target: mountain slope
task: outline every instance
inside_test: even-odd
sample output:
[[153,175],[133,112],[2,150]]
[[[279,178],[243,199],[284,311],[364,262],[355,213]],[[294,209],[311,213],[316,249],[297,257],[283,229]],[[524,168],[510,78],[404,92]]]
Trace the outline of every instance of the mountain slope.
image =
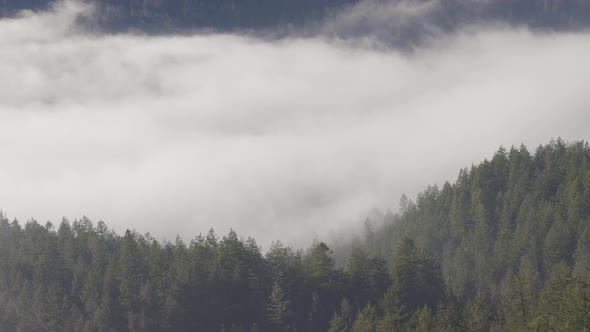
[[[576,288],[568,291],[586,293],[588,289],[584,288],[590,280],[590,146],[581,142],[570,144],[557,140],[548,145],[538,147],[532,154],[524,146],[508,150],[500,149],[491,160],[461,171],[455,184],[446,183],[441,187],[431,186],[418,196],[415,203],[402,198],[399,214],[391,218],[383,228],[368,234],[367,245],[374,254],[384,255],[389,262],[394,260],[398,245],[405,238],[412,239],[417,245],[434,254],[442,269],[448,292],[461,303],[468,303],[479,297],[485,301],[495,316],[494,320],[503,321],[514,330],[538,324],[547,328],[553,324],[561,325],[565,322],[551,321],[549,313],[556,308],[565,309],[569,300],[553,293],[556,286],[562,294],[571,280],[577,280]],[[521,311],[514,313],[515,300],[520,302]]]
[[0,216],[0,330],[15,331],[388,331],[523,331],[584,330],[590,327],[590,152],[590,145],[582,142],[570,144],[557,140],[530,153],[525,147],[499,150],[491,160],[461,171],[455,184],[446,183],[442,188],[430,187],[418,196],[415,203],[403,197],[399,214],[390,216],[383,228],[367,231],[365,244],[353,248],[344,269],[336,268],[331,250],[325,243],[317,242],[304,252],[296,251],[277,242],[264,255],[253,239],[241,240],[233,230],[220,239],[212,230],[205,236],[198,235],[188,245],[180,241],[160,243],[150,236],[127,231],[121,236],[108,229],[102,221],[94,225],[86,218],[72,222],[64,221],[56,228],[50,222],[43,226],[34,221],[21,225]]
[[[451,30],[467,24],[486,22],[501,22],[513,25],[524,25],[536,28],[545,28],[561,30],[587,28],[590,24],[590,2],[582,0],[537,0],[531,1],[509,0],[485,0],[481,1],[461,0],[393,0],[389,1],[365,0],[226,0],[86,0],[97,7],[95,27],[113,31],[138,30],[148,32],[168,32],[186,29],[210,29],[229,31],[240,29],[275,30],[280,27],[316,33],[324,31],[324,21],[341,20],[343,16],[357,18],[344,29],[328,31],[345,38],[351,35],[402,34],[408,39],[420,39],[423,34],[436,30]],[[0,16],[10,16],[22,10],[44,10],[52,6],[55,0],[2,0],[0,4]],[[430,8],[425,15],[422,10],[423,6]]]

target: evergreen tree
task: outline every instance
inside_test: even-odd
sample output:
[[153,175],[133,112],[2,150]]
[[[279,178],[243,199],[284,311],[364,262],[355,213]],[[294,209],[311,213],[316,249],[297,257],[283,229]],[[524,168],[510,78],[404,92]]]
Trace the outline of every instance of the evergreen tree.
[[337,313],[335,313],[330,321],[329,332],[345,332],[347,331],[347,327],[343,318]]
[[416,311],[411,319],[408,323],[409,330],[419,332],[428,332],[434,330],[434,318],[432,312],[428,306],[424,306]]
[[411,239],[405,237],[399,245],[394,259],[393,274],[392,296],[398,298],[400,303],[403,303],[407,312],[411,313],[425,305],[435,309],[439,302],[443,300],[445,296],[444,283],[440,269],[428,254],[419,250]]
[[490,321],[492,317],[492,311],[489,304],[481,293],[477,293],[476,297],[472,300],[468,302],[465,308],[465,315],[468,327],[470,331],[487,331],[490,325]]
[[269,303],[267,307],[269,320],[275,329],[281,331],[287,330],[287,322],[291,314],[290,308],[290,304],[289,300],[285,298],[285,295],[281,287],[275,281],[271,294]]
[[374,306],[369,303],[369,304],[360,311],[357,315],[351,331],[354,332],[372,332],[376,331],[377,323],[376,311]]

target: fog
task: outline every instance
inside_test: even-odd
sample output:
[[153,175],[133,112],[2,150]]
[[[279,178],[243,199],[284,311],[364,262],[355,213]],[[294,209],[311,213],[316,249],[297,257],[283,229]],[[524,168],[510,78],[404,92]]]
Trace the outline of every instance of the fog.
[[558,136],[566,140],[589,139],[590,127],[590,70],[586,64],[590,48],[590,32],[538,34],[520,28],[473,26],[424,44],[411,52],[335,40],[322,35],[312,38],[287,38],[272,41],[236,35],[212,34],[170,37],[92,34],[76,27],[76,15],[92,15],[88,8],[67,2],[51,12],[0,20],[0,152],[0,208],[11,218],[54,222],[86,216],[95,221],[103,220],[119,233],[128,228],[160,238],[173,239],[178,235],[187,240],[212,228],[224,235],[231,227],[244,236],[253,236],[265,247],[275,238],[296,246],[356,229],[371,209],[395,209],[402,192],[412,197],[429,185],[454,180],[460,169],[490,157],[498,147],[524,143],[532,149]]

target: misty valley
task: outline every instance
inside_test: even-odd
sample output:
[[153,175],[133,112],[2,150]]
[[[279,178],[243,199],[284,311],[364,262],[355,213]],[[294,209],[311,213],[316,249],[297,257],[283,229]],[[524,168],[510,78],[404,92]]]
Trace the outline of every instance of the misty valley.
[[590,143],[590,68],[586,64],[590,48],[590,2],[583,0],[504,1],[432,0],[0,0],[0,194],[0,331],[37,332],[77,331],[90,332],[125,331],[280,332],[585,331],[590,329]]
[[345,266],[335,266],[334,253],[325,242],[315,242],[305,250],[294,249],[276,240],[264,253],[253,238],[244,239],[233,231],[221,236],[213,230],[186,243],[181,239],[161,242],[148,235],[129,230],[119,235],[102,222],[94,223],[86,218],[60,224],[10,221],[4,217],[0,222],[0,273],[1,296],[0,326],[6,331],[427,331],[582,330],[588,326],[590,303],[590,146],[585,142],[568,143],[558,140],[530,152],[524,147],[498,150],[491,159],[460,171],[456,181],[442,186],[430,186],[413,200],[402,197],[398,213],[387,215],[382,224],[367,222],[363,237],[348,245]]

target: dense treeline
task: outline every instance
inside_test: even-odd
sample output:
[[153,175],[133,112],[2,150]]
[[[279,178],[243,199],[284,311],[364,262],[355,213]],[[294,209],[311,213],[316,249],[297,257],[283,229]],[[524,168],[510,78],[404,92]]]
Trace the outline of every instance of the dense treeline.
[[[210,28],[222,30],[272,28],[280,25],[295,26],[320,20],[350,6],[364,1],[362,0],[164,0],[80,0],[95,3],[98,9],[97,16],[101,27],[112,30],[125,30],[131,28],[149,32],[168,31],[174,28]],[[590,25],[590,3],[585,0],[533,0],[529,1],[513,0],[474,1],[466,0],[439,0],[442,9],[431,17],[426,18],[429,22],[415,22],[419,24],[433,24],[442,29],[451,29],[458,25],[480,21],[499,21],[513,24],[562,29],[584,27]],[[8,16],[25,9],[44,10],[57,0],[0,0],[0,16]],[[407,28],[408,37],[415,32],[416,26]],[[425,0],[412,0],[416,3],[421,3]],[[389,2],[394,3],[403,1],[395,0]],[[373,3],[383,3],[378,0]]]
[[336,268],[330,247],[318,241],[305,251],[296,251],[277,242],[264,254],[253,239],[242,239],[233,231],[220,238],[212,231],[185,244],[182,240],[160,243],[150,236],[128,231],[121,236],[108,229],[102,221],[94,225],[87,219],[61,223],[57,228],[49,222],[44,226],[32,221],[22,225],[0,217],[0,330],[13,331],[409,331],[567,331],[588,329],[590,324],[590,148],[587,143],[566,144],[559,139],[530,153],[525,147],[499,150],[490,160],[460,171],[456,183],[430,187],[412,201],[402,197],[399,213],[388,217],[381,228],[367,227],[365,241],[352,249],[344,268]]
[[441,187],[431,186],[418,196],[415,203],[403,197],[400,206],[400,214],[391,218],[381,230],[368,233],[370,252],[381,254],[390,261],[394,260],[398,242],[405,238],[413,239],[418,246],[433,253],[442,270],[448,293],[462,306],[465,321],[471,330],[506,330],[569,331],[590,329],[590,147],[584,142],[569,144],[557,139],[546,146],[541,146],[531,153],[523,146],[509,150],[501,149],[491,159],[469,169],[462,169],[455,184],[446,183]]
[[343,304],[348,313],[343,317],[351,322],[355,311],[370,302],[375,303],[390,286],[389,274],[384,259],[370,258],[361,250],[356,250],[346,272],[336,269],[328,247],[323,243],[316,243],[306,252],[296,252],[276,242],[264,257],[253,239],[242,240],[233,231],[219,239],[212,230],[206,237],[199,236],[186,245],[181,241],[161,244],[148,235],[143,236],[129,230],[121,237],[111,231],[100,221],[95,227],[87,218],[70,223],[64,221],[57,229],[50,223],[43,226],[31,220],[22,227],[3,218],[0,222],[0,331],[239,331],[270,330],[327,331],[330,316]]
[[239,239],[234,231],[219,239],[212,230],[207,236],[198,236],[187,245],[180,240],[161,244],[150,236],[128,231],[122,236],[117,235],[100,222],[95,226],[87,219],[61,223],[57,230],[50,222],[43,226],[32,220],[21,227],[17,221],[11,222],[3,217],[0,223],[0,330],[15,331],[325,331],[367,331],[368,326],[377,326],[377,315],[386,314],[382,324],[385,330],[409,321],[416,310],[432,312],[447,302],[441,271],[431,255],[418,249],[410,239],[402,240],[394,265],[394,271],[391,275],[384,259],[369,256],[363,249],[354,248],[345,269],[336,269],[327,244],[317,242],[305,252],[295,251],[276,241],[264,256],[253,239]]

